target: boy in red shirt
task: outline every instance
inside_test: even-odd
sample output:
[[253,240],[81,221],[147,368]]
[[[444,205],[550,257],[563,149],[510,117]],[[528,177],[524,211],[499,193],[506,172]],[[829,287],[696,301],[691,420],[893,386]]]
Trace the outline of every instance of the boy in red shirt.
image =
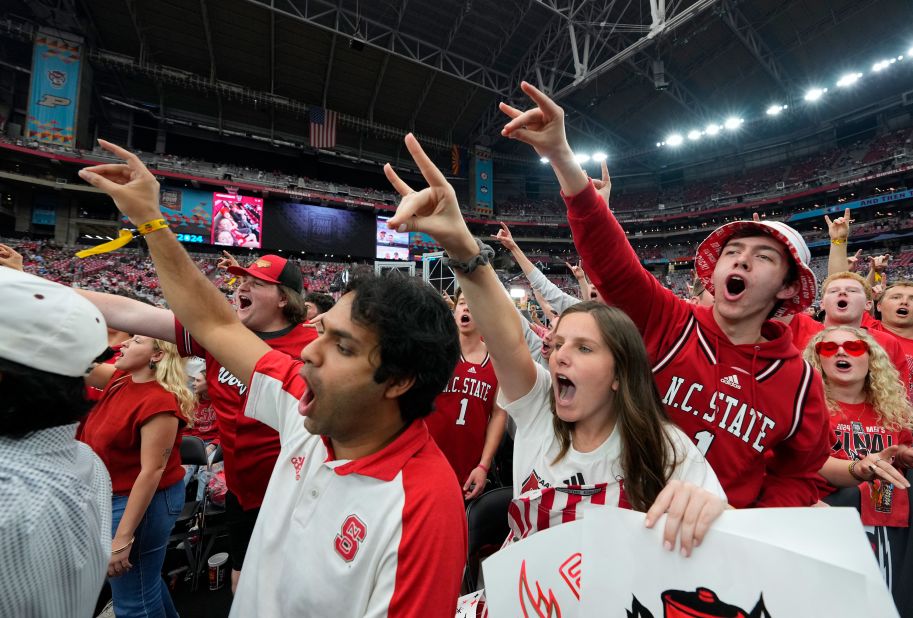
[[462,291],[458,289],[455,299],[454,317],[460,334],[461,356],[453,375],[444,390],[435,400],[435,410],[425,419],[431,435],[453,468],[462,487],[465,499],[470,500],[482,493],[485,488],[488,473],[506,427],[507,413],[496,404],[497,380],[485,343],[481,339]]
[[643,268],[616,219],[577,162],[564,134],[564,110],[525,81],[521,87],[539,106],[524,112],[502,103],[500,108],[510,117],[501,134],[528,143],[551,162],[564,194],[575,244],[592,280],[609,304],[622,308],[636,322],[655,365],[654,375],[670,418],[695,441],[717,474],[732,506],[810,506],[818,501],[815,479],[829,452],[829,429],[820,376],[798,355],[787,328],[769,317],[799,312],[814,300],[816,279],[807,265],[809,251],[798,232],[781,223],[740,221],[719,227],[699,247],[695,262],[697,273],[715,299],[713,307],[699,307],[676,297]]

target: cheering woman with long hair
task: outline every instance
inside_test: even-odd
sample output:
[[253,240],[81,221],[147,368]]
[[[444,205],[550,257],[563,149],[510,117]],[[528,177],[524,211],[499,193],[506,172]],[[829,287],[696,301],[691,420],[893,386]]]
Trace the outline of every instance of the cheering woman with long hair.
[[726,506],[725,495],[713,471],[691,441],[668,421],[653,379],[645,347],[633,322],[620,311],[590,300],[564,311],[554,335],[548,370],[534,363],[524,340],[520,317],[488,261],[493,252],[472,237],[462,217],[454,191],[411,134],[405,143],[430,187],[415,192],[387,165],[384,173],[403,198],[394,217],[387,222],[390,227],[428,233],[443,246],[487,346],[498,380],[504,406],[516,424],[514,459],[515,498],[526,492],[552,491],[555,503],[560,499],[580,512],[580,498],[599,494],[599,500],[588,500],[592,505],[609,504],[646,512],[647,525],[651,527],[662,513],[669,512],[663,541],[670,551],[680,541],[682,553],[687,555]]
[[828,496],[843,487],[852,487],[871,481],[891,483],[903,489],[910,485],[895,466],[906,467],[913,465],[913,449],[909,448],[913,442],[913,410],[907,398],[899,373],[885,351],[865,330],[844,326],[826,328],[811,339],[804,353],[805,357],[822,375],[825,386],[826,401],[831,414],[831,425],[836,438],[831,455],[820,473],[826,483],[818,483],[821,496]]
[[146,337],[135,336],[125,342],[114,365],[100,365],[87,379],[90,385],[104,388],[101,399],[81,426],[78,437],[92,448],[106,464],[112,480],[112,553],[108,569],[114,604],[114,611],[118,618],[157,616],[178,616],[161,573],[167,540],[184,503],[183,469],[180,464],[178,428],[191,422],[195,398],[188,387],[182,361],[174,344]]

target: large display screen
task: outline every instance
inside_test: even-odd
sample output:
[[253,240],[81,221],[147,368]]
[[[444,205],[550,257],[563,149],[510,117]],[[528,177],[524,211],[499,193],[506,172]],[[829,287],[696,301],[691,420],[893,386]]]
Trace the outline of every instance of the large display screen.
[[253,248],[260,248],[262,244],[263,199],[226,193],[213,193],[212,223],[210,233],[210,242],[216,245]]
[[[213,198],[212,192],[166,186],[161,187],[160,194],[160,207],[163,215],[180,242],[200,244],[210,242]],[[123,217],[121,221],[127,227],[133,227],[129,220]]]
[[392,229],[388,229],[386,223],[390,217],[377,217],[376,222],[376,250],[375,255],[376,259],[385,260],[406,260],[410,259],[409,240],[409,232],[398,232]]
[[266,247],[279,249],[365,258],[373,258],[375,250],[375,222],[373,213],[362,211],[352,211],[299,203],[286,202],[271,205],[264,220],[263,238]]

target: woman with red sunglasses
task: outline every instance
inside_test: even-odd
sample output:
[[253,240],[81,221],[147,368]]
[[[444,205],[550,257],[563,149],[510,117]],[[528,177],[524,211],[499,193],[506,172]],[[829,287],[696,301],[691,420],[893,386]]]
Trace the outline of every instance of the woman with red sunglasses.
[[911,432],[913,413],[897,371],[884,350],[865,330],[839,326],[825,329],[812,339],[805,351],[805,358],[823,375],[827,405],[831,413],[831,428],[836,436],[831,455],[820,472],[823,478],[818,487],[823,499],[843,487],[853,487],[877,480],[879,487],[886,482],[904,490],[910,486],[900,469],[913,467],[913,436]]

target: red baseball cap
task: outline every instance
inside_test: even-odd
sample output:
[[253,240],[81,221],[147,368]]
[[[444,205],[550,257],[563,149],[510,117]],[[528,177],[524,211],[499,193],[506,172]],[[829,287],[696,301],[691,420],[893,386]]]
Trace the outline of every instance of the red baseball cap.
[[297,264],[280,256],[269,254],[256,259],[248,268],[237,266],[228,267],[228,272],[235,275],[246,275],[267,282],[286,286],[301,294],[303,283],[301,271]]

